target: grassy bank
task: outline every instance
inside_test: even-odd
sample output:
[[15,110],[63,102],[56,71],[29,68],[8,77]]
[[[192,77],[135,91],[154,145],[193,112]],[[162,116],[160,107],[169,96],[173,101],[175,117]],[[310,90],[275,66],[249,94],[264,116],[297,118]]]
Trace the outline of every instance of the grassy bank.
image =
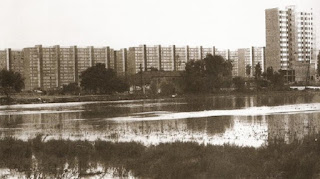
[[[127,172],[131,171],[134,176],[141,178],[320,178],[320,168],[320,135],[306,137],[303,141],[295,141],[289,145],[279,141],[270,143],[269,146],[259,148],[226,146],[205,146],[194,143],[183,143],[179,142],[170,144],[161,144],[157,146],[146,147],[140,144],[131,142],[127,143],[113,143],[101,141],[90,142],[84,141],[75,141],[53,140],[43,142],[40,136],[26,142],[9,138],[0,140],[0,167],[4,168],[17,169],[30,175],[35,171],[43,176],[51,176],[60,177],[69,170],[73,170],[81,176],[88,175],[87,168],[94,167],[100,162],[105,168],[114,167],[118,172],[115,176],[127,176]],[[65,163],[69,164],[68,170],[64,168]]]

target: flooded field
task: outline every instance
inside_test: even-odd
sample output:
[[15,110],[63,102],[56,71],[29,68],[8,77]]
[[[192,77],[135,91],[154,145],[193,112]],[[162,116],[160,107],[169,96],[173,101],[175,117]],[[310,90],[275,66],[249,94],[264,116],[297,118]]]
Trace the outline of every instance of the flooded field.
[[[28,162],[32,163],[31,168],[36,168],[35,164],[39,163],[41,157],[33,149],[35,141],[40,141],[44,147],[53,141],[65,143],[78,146],[79,141],[85,145],[94,146],[100,142],[109,147],[110,151],[122,145],[133,145],[137,147],[137,151],[126,157],[130,158],[142,153],[151,148],[171,147],[177,144],[180,151],[180,145],[189,145],[193,148],[200,146],[204,148],[213,147],[233,146],[255,151],[263,150],[280,141],[282,145],[289,145],[296,142],[300,143],[306,138],[319,135],[320,126],[320,96],[313,94],[301,95],[280,94],[278,95],[199,97],[146,100],[118,101],[108,102],[95,102],[24,105],[0,106],[0,133],[2,144],[9,141],[30,147]],[[83,177],[91,177],[84,174],[93,173],[95,177],[103,173],[103,177],[119,175],[124,171],[126,177],[140,176],[134,173],[138,170],[121,163],[120,169],[117,165],[119,161],[108,161],[108,165],[99,160],[93,160],[86,165]],[[0,176],[11,176],[26,175],[17,165],[9,166],[1,164]],[[62,161],[60,168],[78,168],[75,161],[71,162],[70,158]],[[63,156],[74,157],[69,150],[65,149]],[[63,171],[65,178],[69,178],[71,174]],[[90,152],[97,152],[93,150],[84,151],[90,156]],[[36,174],[30,170],[29,176]],[[40,147],[40,151],[45,149]]]

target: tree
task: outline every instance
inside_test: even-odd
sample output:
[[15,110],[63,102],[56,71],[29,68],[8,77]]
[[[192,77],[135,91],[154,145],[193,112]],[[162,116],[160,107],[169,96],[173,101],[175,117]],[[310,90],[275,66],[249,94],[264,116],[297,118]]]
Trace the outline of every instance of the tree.
[[223,72],[223,76],[227,76],[231,77],[232,75],[232,71],[233,67],[232,62],[231,60],[227,60],[222,64],[224,65],[224,69],[225,69]]
[[208,54],[204,60],[204,66],[206,77],[207,84],[209,85],[209,89],[212,90],[212,86],[214,90],[218,90],[222,87],[229,87],[232,82],[232,63],[230,60],[226,60],[221,56],[214,56],[210,54]]
[[189,61],[186,65],[186,69],[184,77],[186,84],[186,91],[193,92],[210,92],[214,90],[219,90],[223,85],[227,85],[226,81],[232,81],[232,65],[231,61],[227,60],[220,56],[215,56],[208,54],[205,59],[194,61]]
[[185,69],[184,75],[183,75],[185,83],[185,91],[191,92],[193,93],[197,92],[206,91],[205,84],[204,68],[204,64],[202,60],[196,60],[198,61],[192,60],[188,62],[187,63]]
[[274,89],[279,90],[283,89],[284,85],[284,76],[280,71],[278,72],[274,72],[273,77],[271,81],[272,84]]
[[248,63],[248,65],[246,65],[246,75],[249,76],[250,76],[251,72],[251,67]]
[[117,77],[115,78],[113,78],[111,82],[113,89],[113,91],[120,92],[120,93],[123,92],[128,91],[130,86],[129,85],[124,79]]
[[20,73],[9,70],[9,71],[4,69],[0,71],[0,88],[2,93],[6,95],[7,99],[11,98],[10,97],[10,93],[15,92],[20,92],[24,87],[24,80]]
[[257,63],[255,67],[255,72],[254,77],[255,75],[255,79],[259,79],[261,77],[262,73],[262,69],[260,63]]
[[264,75],[266,79],[271,81],[273,78],[274,72],[273,67],[268,67],[266,71],[266,74]]
[[175,86],[173,83],[169,82],[165,82],[167,81],[163,82],[160,84],[161,94],[166,95],[171,95],[176,93]]
[[64,94],[73,94],[73,95],[81,93],[80,92],[80,88],[77,83],[70,83],[67,85],[63,85],[62,92]]
[[234,79],[233,77],[233,83],[237,91],[243,91],[245,88],[245,80],[243,78],[239,77],[235,77]]
[[158,69],[154,67],[150,67],[150,71],[160,71]]
[[320,75],[320,50],[319,53],[317,57],[317,74]]
[[262,84],[261,86],[266,87],[268,87],[273,89],[280,90],[284,88],[284,74],[283,74],[280,69],[278,72],[274,72],[273,67],[268,67],[266,71],[266,72],[263,73],[263,78],[267,81],[262,81],[261,80]]
[[115,72],[111,69],[106,69],[104,64],[99,63],[95,65],[97,66],[90,67],[83,72],[82,71],[81,77],[80,75],[81,81],[80,86],[85,90],[90,93],[101,93],[103,94],[115,92],[122,92],[128,90],[129,85],[122,80],[117,77]]

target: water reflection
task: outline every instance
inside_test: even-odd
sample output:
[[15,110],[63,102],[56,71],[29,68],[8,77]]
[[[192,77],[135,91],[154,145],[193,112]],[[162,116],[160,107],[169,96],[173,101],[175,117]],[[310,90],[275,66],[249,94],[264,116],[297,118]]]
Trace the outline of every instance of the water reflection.
[[[36,137],[39,133],[45,135],[47,139],[64,139],[93,141],[99,139],[107,141],[120,142],[136,141],[147,145],[178,141],[189,142],[197,142],[203,144],[223,144],[228,143],[232,144],[259,147],[275,139],[280,139],[290,142],[296,139],[301,139],[307,135],[318,133],[320,120],[318,111],[309,111],[309,113],[300,109],[294,113],[261,115],[266,113],[265,107],[260,108],[254,115],[241,113],[251,111],[254,107],[267,106],[279,106],[300,103],[314,103],[320,101],[320,97],[316,95],[281,95],[235,96],[201,97],[196,96],[187,98],[167,99],[120,101],[116,102],[101,102],[49,104],[2,106],[0,113],[0,137],[14,137],[25,140]],[[187,111],[180,120],[163,120],[162,116],[179,114]],[[222,110],[232,110],[239,109],[237,113],[231,116],[232,111],[228,111],[222,116],[210,114]],[[293,106],[294,109],[311,107],[302,104]],[[158,117],[159,119],[152,121],[139,121],[143,119],[148,119]],[[130,121],[122,120],[129,117],[135,120]],[[210,110],[214,111],[207,115],[202,115]],[[317,109],[318,105],[310,106]],[[195,113],[200,115],[191,115]]]
[[[203,156],[203,152],[212,157],[209,161],[219,162],[226,158],[214,158],[221,155],[214,154],[211,150],[216,152],[223,149],[208,149],[191,144],[178,142],[191,142],[216,145],[229,144],[240,146],[252,146],[258,148],[262,146],[271,146],[270,153],[275,155],[273,160],[278,161],[278,152],[286,150],[272,151],[275,141],[283,141],[288,144],[320,133],[320,116],[319,107],[320,97],[316,95],[281,95],[198,97],[192,97],[172,99],[141,100],[110,102],[99,102],[32,105],[0,106],[0,177],[43,178],[47,177],[55,178],[88,177],[130,177],[134,175],[130,171],[136,171],[135,175],[147,173],[150,169],[152,173],[159,172],[158,168],[163,167],[167,160],[161,160],[158,167],[145,168],[143,167],[157,165],[159,152],[167,151],[165,157],[171,160],[173,150],[179,153],[187,152],[177,158],[177,165],[181,165],[180,161],[186,159],[184,174],[191,170],[187,167],[199,158],[188,158],[199,151],[198,156]],[[179,119],[161,120],[144,120],[146,119],[182,113],[187,112],[185,116]],[[263,151],[250,172],[260,171],[255,168],[265,161],[265,154]],[[240,166],[245,161],[250,161],[253,153],[252,149],[244,148],[242,152],[246,152],[250,158],[245,158],[238,164],[233,167]],[[212,111],[218,111],[227,110],[225,115],[202,115]],[[275,161],[275,163],[265,163],[264,167],[271,167],[270,172],[275,164],[283,165]],[[10,142],[7,137],[22,139],[27,142],[18,141]],[[169,178],[165,175],[173,167],[167,167],[161,178]],[[255,113],[239,114],[243,112],[247,112],[253,109],[258,109]],[[228,169],[229,163],[221,163],[224,169]],[[134,168],[138,164],[146,164],[140,168]],[[234,154],[230,153],[230,161],[234,159]],[[118,143],[131,141],[141,143]],[[62,139],[55,142],[49,139]],[[154,156],[154,160],[150,160],[150,156]],[[287,111],[289,103],[291,110]],[[108,140],[112,143],[102,143]],[[224,175],[219,178],[229,178]],[[199,113],[203,117],[196,117]],[[129,118],[137,120],[124,120]],[[8,146],[15,148],[9,150]],[[302,149],[315,149],[311,147]],[[145,160],[140,160],[143,155]],[[306,105],[303,103],[315,103]],[[297,152],[302,155],[305,152]],[[202,159],[205,165],[207,161]],[[297,160],[293,159],[289,164]],[[271,113],[266,112],[267,108]],[[286,112],[281,114],[281,110]],[[148,150],[143,146],[148,146]],[[202,168],[199,173],[203,172]]]
[[178,141],[189,142],[197,142],[203,144],[217,144],[219,145],[227,143],[232,144],[258,147],[267,144],[267,142],[276,139],[282,139],[287,142],[291,142],[295,139],[302,139],[304,136],[318,133],[320,128],[320,113],[276,114],[278,115],[254,116],[227,116],[200,118],[194,118],[178,120],[136,121],[138,122],[131,121],[117,122],[105,120],[99,118],[85,119],[83,113],[54,113],[52,114],[42,114],[20,115],[0,116],[0,131],[1,137],[14,137],[25,140],[36,137],[39,133],[45,135],[47,139],[58,139],[85,140],[94,141],[98,139],[116,142],[126,142],[133,141],[142,143],[147,145]]
[[299,140],[303,139],[303,137],[312,135],[317,134],[319,133],[320,121],[320,113],[302,113],[304,114],[288,115],[284,115],[282,116],[282,120],[280,120],[274,116],[269,116],[268,122],[269,128],[268,129],[269,136],[269,140],[275,140],[280,139],[285,141],[288,143],[290,143],[295,140]]

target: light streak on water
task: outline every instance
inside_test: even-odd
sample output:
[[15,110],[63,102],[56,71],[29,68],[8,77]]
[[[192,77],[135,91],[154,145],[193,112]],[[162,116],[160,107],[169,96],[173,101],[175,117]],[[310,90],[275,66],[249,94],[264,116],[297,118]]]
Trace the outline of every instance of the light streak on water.
[[267,107],[268,106],[258,107],[251,107],[242,109],[222,110],[195,111],[189,112],[183,112],[169,113],[163,112],[159,113],[155,113],[155,116],[144,116],[143,114],[139,115],[129,116],[123,117],[107,118],[104,120],[121,121],[141,121],[164,120],[171,120],[180,119],[195,118],[199,118],[219,116],[253,116],[270,115],[282,113],[289,114],[299,113],[312,112],[320,112],[320,103],[312,103],[308,104],[287,105]]

